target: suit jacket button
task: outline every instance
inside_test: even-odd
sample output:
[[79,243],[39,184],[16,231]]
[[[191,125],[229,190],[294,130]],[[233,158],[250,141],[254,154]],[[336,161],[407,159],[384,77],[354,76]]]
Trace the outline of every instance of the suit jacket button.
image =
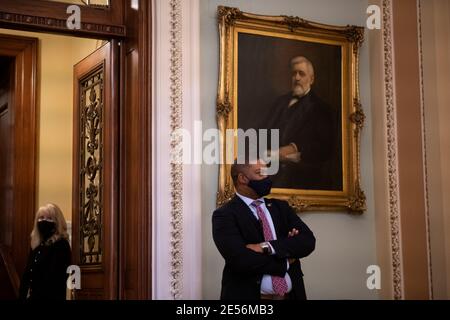
[[259,285],[261,284],[261,281],[258,280],[256,283]]

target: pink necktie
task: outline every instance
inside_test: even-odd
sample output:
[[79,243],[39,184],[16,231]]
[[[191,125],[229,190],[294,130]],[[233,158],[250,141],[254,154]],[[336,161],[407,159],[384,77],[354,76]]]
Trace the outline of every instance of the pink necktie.
[[[265,213],[261,205],[264,202],[256,200],[250,204],[256,208],[257,214],[262,224],[264,237],[265,241],[275,240]],[[287,293],[288,289],[287,283],[284,277],[271,276],[272,280],[272,284],[274,292],[278,295],[283,295]]]

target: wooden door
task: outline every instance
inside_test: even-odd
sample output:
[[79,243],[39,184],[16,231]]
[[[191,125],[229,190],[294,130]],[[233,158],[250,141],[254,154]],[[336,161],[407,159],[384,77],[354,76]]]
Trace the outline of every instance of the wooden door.
[[13,159],[13,151],[12,147],[13,135],[12,98],[13,92],[13,79],[14,71],[13,64],[14,60],[10,57],[1,56],[0,59],[0,89],[0,179],[0,261],[0,283],[3,283],[0,287],[0,299],[14,299],[16,294],[11,278],[11,268],[15,265],[11,255],[13,229],[12,219],[13,209],[13,173],[12,169]]
[[118,295],[118,218],[117,214],[118,202],[118,123],[118,45],[114,39],[100,48],[74,66],[74,106],[73,149],[73,206],[72,219],[73,226],[72,241],[73,263],[81,267],[81,290],[76,291],[76,299],[116,299]]
[[37,67],[37,50],[38,40],[34,38],[6,35],[1,34],[0,39],[0,79],[0,213],[0,298],[15,298],[18,294],[20,279],[25,268],[28,254],[30,250],[30,238],[36,207],[37,172],[36,168],[37,158],[37,114],[36,93],[37,79],[36,75]]

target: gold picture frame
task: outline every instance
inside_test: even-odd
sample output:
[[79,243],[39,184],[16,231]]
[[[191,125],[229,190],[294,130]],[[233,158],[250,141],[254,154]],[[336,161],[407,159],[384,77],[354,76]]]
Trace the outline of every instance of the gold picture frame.
[[[273,188],[271,196],[286,200],[298,211],[347,211],[353,213],[361,213],[366,209],[365,194],[361,188],[360,173],[360,137],[365,118],[360,101],[358,78],[359,50],[364,39],[364,28],[356,26],[334,26],[311,22],[294,16],[266,16],[242,12],[237,8],[218,6],[218,18],[220,38],[220,70],[216,111],[218,128],[220,132],[220,156],[219,185],[217,197],[217,206],[221,205],[233,197],[234,189],[230,174],[231,165],[226,153],[230,146],[226,138],[226,129],[237,129],[240,117],[246,114],[238,102],[246,100],[242,98],[244,94],[246,80],[238,77],[240,70],[244,77],[258,83],[273,81],[273,84],[262,84],[263,88],[272,88],[271,85],[278,85],[281,81],[277,81],[273,75],[282,74],[277,70],[272,70],[269,77],[266,71],[259,71],[257,66],[264,66],[264,70],[270,70],[271,65],[280,65],[279,57],[301,48],[312,53],[317,52],[324,55],[317,65],[322,64],[322,91],[333,97],[338,111],[336,146],[338,162],[333,164],[339,186],[335,190],[278,188]],[[327,65],[322,63],[327,55],[334,56],[333,70],[327,71]],[[341,85],[336,85],[327,79],[334,79]],[[246,67],[243,61],[250,61]],[[267,61],[267,57],[274,58]]]

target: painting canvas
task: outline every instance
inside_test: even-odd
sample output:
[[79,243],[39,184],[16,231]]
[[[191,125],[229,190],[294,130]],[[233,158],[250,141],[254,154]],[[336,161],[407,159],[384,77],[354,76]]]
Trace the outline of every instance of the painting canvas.
[[[229,176],[230,164],[225,161],[227,151],[231,146],[235,156],[249,143],[248,148],[257,147],[259,153],[275,155],[278,162],[278,170],[272,177],[273,183],[272,196],[286,199],[299,210],[324,210],[335,209],[361,213],[365,208],[365,196],[360,187],[359,154],[360,134],[365,119],[359,99],[358,80],[358,52],[363,40],[363,29],[355,26],[338,27],[325,25],[290,16],[264,16],[245,13],[236,8],[218,7],[221,50],[221,59],[217,106],[218,126],[223,134],[221,140],[223,159],[220,170],[218,205],[231,197],[234,191]],[[232,141],[226,139],[225,131],[230,129],[257,130],[267,129],[269,138],[258,136],[258,143],[251,142],[240,136]],[[270,135],[276,129],[278,136],[277,145],[272,145]],[[261,148],[260,139],[265,139],[265,150]]]

